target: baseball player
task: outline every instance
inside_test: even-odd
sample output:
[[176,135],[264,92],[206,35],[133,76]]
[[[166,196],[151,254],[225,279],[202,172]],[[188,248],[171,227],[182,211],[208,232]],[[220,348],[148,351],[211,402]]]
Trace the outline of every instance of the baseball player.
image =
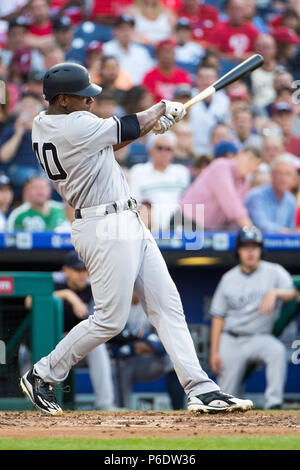
[[75,220],[72,226],[72,243],[88,269],[95,305],[94,314],[74,327],[58,344],[50,354],[39,361],[19,380],[22,390],[40,410],[53,415],[63,412],[56,401],[53,386],[66,379],[71,367],[88,354],[92,349],[108,340],[124,329],[129,313],[134,288],[150,321],[156,329],[161,340],[174,365],[178,378],[188,397],[188,409],[203,412],[245,410],[253,407],[251,400],[242,400],[222,393],[216,383],[210,379],[200,366],[186,322],[178,292],[169,274],[162,256],[151,234],[142,222],[136,209],[135,200],[131,198],[126,180],[114,156],[114,151],[151,131],[154,125],[159,124],[158,132],[163,133],[185,116],[183,104],[164,100],[141,113],[102,119],[89,112],[94,97],[101,92],[101,87],[91,83],[87,70],[78,64],[62,63],[51,68],[45,73],[43,85],[45,98],[49,103],[48,111],[43,111],[35,118],[32,133],[33,148],[42,166],[55,188],[66,202],[75,209]]
[[290,274],[280,265],[262,260],[263,238],[261,231],[253,226],[243,228],[237,233],[236,247],[239,260],[239,264],[223,275],[213,297],[210,312],[213,317],[212,323],[210,364],[212,369],[218,376],[218,383],[223,390],[229,393],[235,393],[240,389],[245,372],[250,363],[263,362],[266,367],[266,380],[267,384],[265,392],[266,403],[264,407],[275,409],[280,408],[283,401],[283,396],[287,364],[285,347],[272,333],[273,327],[282,306],[282,302],[288,302],[299,294],[294,287]]

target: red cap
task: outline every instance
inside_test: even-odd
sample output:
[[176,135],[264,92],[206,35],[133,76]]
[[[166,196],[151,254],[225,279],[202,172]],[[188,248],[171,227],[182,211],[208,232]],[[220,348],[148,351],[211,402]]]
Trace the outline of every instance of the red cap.
[[236,89],[232,89],[229,93],[228,91],[228,96],[230,100],[239,99],[249,102],[249,98],[247,94],[241,90],[237,88]]
[[299,45],[300,43],[300,37],[292,30],[286,27],[277,27],[272,34],[275,40],[280,43],[284,43],[295,44]]
[[87,45],[86,52],[97,51],[102,52],[103,50],[102,43],[100,41],[94,40]]
[[175,48],[177,45],[177,43],[171,39],[166,39],[157,43],[156,48],[156,53],[158,53],[160,49],[162,49],[164,47],[170,47]]

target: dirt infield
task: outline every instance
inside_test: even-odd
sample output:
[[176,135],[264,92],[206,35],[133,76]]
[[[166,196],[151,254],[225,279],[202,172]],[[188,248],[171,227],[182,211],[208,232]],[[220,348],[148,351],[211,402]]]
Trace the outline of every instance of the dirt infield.
[[11,438],[44,438],[48,437],[67,438],[114,438],[137,437],[180,437],[241,435],[245,436],[300,435],[300,411],[277,411],[271,412],[253,411],[245,413],[240,413],[216,415],[207,415],[193,414],[186,412],[158,412],[152,411],[118,412],[78,411],[67,411],[62,416],[52,417],[36,411],[34,412],[0,412],[0,438],[6,437]]

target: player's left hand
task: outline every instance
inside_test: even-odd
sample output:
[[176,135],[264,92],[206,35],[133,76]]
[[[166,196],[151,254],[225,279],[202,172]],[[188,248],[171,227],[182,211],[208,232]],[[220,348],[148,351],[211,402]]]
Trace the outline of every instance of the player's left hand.
[[276,294],[274,290],[271,290],[267,292],[263,298],[260,304],[259,309],[260,314],[265,315],[271,314],[274,310],[275,309],[276,297],[277,299]]
[[161,101],[166,104],[166,110],[165,115],[170,115],[174,118],[176,123],[177,122],[179,121],[186,115],[186,111],[183,104],[179,102],[164,100]]

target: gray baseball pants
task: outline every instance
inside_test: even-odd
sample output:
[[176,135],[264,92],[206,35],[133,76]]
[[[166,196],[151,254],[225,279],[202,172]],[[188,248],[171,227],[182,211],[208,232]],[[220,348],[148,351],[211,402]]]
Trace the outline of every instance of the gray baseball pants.
[[40,377],[46,382],[56,384],[66,379],[71,367],[88,354],[92,349],[108,340],[123,330],[128,318],[134,288],[137,293],[150,322],[156,329],[159,337],[172,361],[179,380],[187,395],[192,396],[219,389],[215,382],[210,379],[200,366],[186,322],[179,294],[155,241],[150,232],[145,226],[136,212],[129,210],[102,216],[96,207],[82,210],[83,218],[75,220],[72,226],[72,243],[88,269],[95,305],[94,314],[74,327],[58,344],[52,352],[35,364],[35,369]]
[[254,363],[263,363],[266,367],[265,409],[282,403],[287,371],[287,359],[284,345],[276,338],[270,334],[258,334],[250,336],[246,336],[234,337],[224,332],[221,336],[219,348],[219,352],[222,362],[222,367],[221,372],[218,377],[218,384],[224,392],[231,394],[235,396],[239,396],[244,375],[249,364]]

